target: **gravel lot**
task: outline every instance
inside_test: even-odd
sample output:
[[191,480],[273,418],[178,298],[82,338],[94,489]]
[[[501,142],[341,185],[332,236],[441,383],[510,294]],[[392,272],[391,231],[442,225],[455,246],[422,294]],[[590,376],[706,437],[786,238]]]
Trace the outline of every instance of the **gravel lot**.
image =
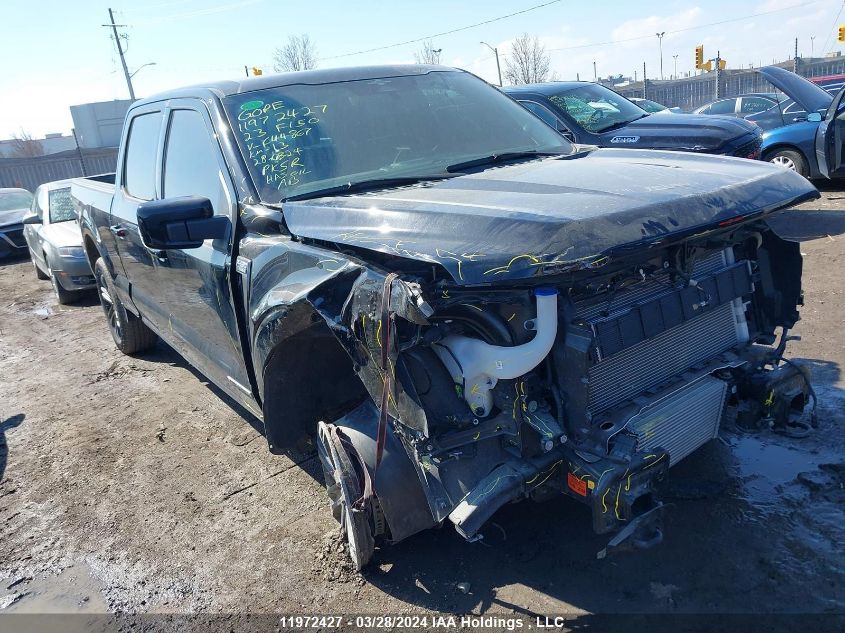
[[[672,502],[663,546],[596,561],[606,540],[591,533],[588,510],[563,498],[542,505],[518,504],[497,514],[482,543],[466,544],[448,525],[376,553],[374,566],[362,576],[351,572],[339,547],[314,455],[271,456],[257,420],[230,406],[217,390],[165,345],[134,359],[116,352],[94,298],[77,306],[57,306],[47,282],[38,282],[29,261],[4,262],[0,271],[0,612],[191,612],[408,613],[423,610],[501,614],[681,613],[764,612],[845,613],[845,380],[841,372],[845,357],[845,194],[828,187],[823,199],[778,217],[780,231],[803,240],[806,304],[789,355],[813,364],[819,398],[820,427],[811,438],[796,440],[774,435],[724,435],[671,471],[664,497]],[[470,583],[466,594],[457,583]]]

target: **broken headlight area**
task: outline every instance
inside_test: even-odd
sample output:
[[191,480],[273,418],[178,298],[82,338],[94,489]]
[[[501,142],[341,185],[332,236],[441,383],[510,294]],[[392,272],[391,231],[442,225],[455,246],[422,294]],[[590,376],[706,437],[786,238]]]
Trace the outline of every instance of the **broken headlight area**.
[[[607,549],[632,545],[644,548],[661,542],[663,509],[654,487],[670,468],[713,438],[726,423],[794,430],[812,394],[808,378],[801,368],[782,360],[787,331],[799,317],[801,260],[796,244],[782,240],[763,224],[667,247],[627,252],[601,266],[539,277],[535,284],[454,287],[441,278],[389,276],[390,280],[368,282],[369,292],[357,292],[350,307],[357,371],[373,399],[335,425],[356,430],[359,439],[348,444],[360,453],[374,477],[372,489],[379,519],[370,521],[375,531],[393,541],[449,519],[467,540],[479,539],[485,522],[504,504],[524,499],[543,500],[562,493],[590,507],[596,533],[616,533]],[[408,499],[420,489],[427,508],[410,519]],[[391,459],[382,463],[382,452],[389,443]],[[777,328],[782,329],[781,344],[774,346]],[[360,432],[363,419],[369,419],[369,431]]]

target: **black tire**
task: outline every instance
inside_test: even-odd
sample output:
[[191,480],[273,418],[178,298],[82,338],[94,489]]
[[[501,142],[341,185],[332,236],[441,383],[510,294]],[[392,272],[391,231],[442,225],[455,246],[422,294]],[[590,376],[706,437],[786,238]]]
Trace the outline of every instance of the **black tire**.
[[36,260],[31,251],[30,252],[30,256],[35,272],[36,276],[38,280],[46,280],[50,277],[40,269],[36,261]]
[[104,311],[111,334],[117,348],[125,354],[130,355],[150,349],[156,344],[157,338],[156,334],[145,325],[139,318],[127,311],[116,294],[114,284],[105,262],[101,258],[96,261],[94,268],[94,273],[97,283],[97,290],[101,305]]
[[784,168],[792,170],[806,178],[809,178],[809,170],[807,162],[802,153],[798,151],[786,149],[780,149],[772,152],[767,155],[765,160]]
[[48,261],[45,259],[48,264],[48,278],[50,279],[54,293],[60,305],[68,305],[73,303],[79,299],[80,293],[64,289],[56,277],[53,273]]
[[341,524],[341,533],[346,539],[350,558],[355,571],[361,571],[373,557],[375,541],[371,524],[371,508],[355,509],[353,505],[363,492],[363,487],[351,459],[338,439],[333,425],[320,421],[318,425],[318,454],[323,468],[325,483],[333,516]]

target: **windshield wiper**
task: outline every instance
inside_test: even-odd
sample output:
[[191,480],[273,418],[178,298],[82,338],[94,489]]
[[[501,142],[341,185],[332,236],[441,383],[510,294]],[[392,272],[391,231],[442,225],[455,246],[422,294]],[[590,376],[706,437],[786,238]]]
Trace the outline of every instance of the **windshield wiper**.
[[457,163],[447,166],[446,171],[452,173],[475,167],[517,160],[535,158],[549,156],[557,156],[564,155],[564,152],[533,151],[509,152],[505,152],[486,156]]
[[295,201],[334,195],[358,192],[375,189],[380,189],[418,183],[428,181],[440,180],[455,177],[451,174],[432,174],[434,175],[383,178],[363,180],[306,192],[284,198],[281,202]]
[[650,114],[646,113],[642,115],[630,120],[626,121],[619,121],[597,131],[597,133],[601,133],[609,131],[623,127],[628,125],[633,122],[649,116]]

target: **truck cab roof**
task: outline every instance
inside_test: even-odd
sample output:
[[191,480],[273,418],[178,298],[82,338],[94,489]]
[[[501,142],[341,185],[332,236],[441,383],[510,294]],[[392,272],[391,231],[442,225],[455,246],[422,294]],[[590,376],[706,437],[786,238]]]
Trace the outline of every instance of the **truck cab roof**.
[[294,85],[317,85],[349,81],[413,75],[421,75],[433,72],[466,72],[459,69],[440,65],[404,64],[406,65],[379,65],[299,71],[245,78],[241,80],[226,80],[192,85],[155,94],[135,102],[132,108],[168,99],[185,98],[205,98],[211,96],[219,98],[270,88]]

